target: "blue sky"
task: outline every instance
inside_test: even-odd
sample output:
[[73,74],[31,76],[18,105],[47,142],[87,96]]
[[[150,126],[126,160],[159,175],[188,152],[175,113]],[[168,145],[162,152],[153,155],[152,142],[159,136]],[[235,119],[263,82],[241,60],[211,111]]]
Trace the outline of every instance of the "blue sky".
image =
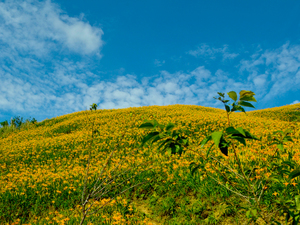
[[257,1],[253,0],[249,1],[232,0],[224,1],[184,1],[164,0],[138,1],[64,0],[48,1],[26,0],[7,0],[0,3],[0,121],[9,120],[16,115],[26,119],[30,117],[41,121],[45,119],[88,109],[92,103],[98,104],[98,109],[111,109],[155,105],[170,105],[177,104],[196,105],[223,108],[213,97],[219,92],[247,90],[253,91],[258,102],[254,104],[257,110],[299,103],[300,97],[300,0],[285,1],[273,0]]

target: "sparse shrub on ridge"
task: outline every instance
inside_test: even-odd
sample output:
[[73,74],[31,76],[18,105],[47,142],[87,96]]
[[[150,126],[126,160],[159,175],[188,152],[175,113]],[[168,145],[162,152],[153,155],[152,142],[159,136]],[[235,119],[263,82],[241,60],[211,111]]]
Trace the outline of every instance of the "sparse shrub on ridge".
[[0,125],[3,127],[0,127],[0,136],[6,134],[6,135],[16,130],[19,130],[23,128],[28,128],[32,126],[32,124],[36,124],[37,120],[35,118],[31,119],[30,118],[23,121],[23,117],[20,118],[20,116],[16,116],[12,118],[10,124],[9,124],[7,120],[0,122]]

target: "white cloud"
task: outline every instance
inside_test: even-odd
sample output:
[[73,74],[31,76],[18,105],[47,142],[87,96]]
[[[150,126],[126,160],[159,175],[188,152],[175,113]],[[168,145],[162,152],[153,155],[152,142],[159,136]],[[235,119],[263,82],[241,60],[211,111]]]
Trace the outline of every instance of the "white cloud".
[[[242,73],[245,71],[249,73],[248,80],[252,80],[257,88],[261,85],[260,92],[264,94],[263,101],[268,101],[275,97],[275,96],[279,96],[291,90],[299,90],[300,80],[300,45],[294,45],[290,46],[288,42],[279,48],[274,50],[267,50],[264,52],[260,51],[252,55],[251,60],[241,60],[239,67],[239,72]],[[257,74],[261,73],[261,75]]]
[[0,42],[12,51],[8,53],[32,54],[40,58],[45,57],[53,51],[67,50],[81,54],[100,54],[99,49],[103,44],[101,37],[104,33],[100,28],[94,27],[78,18],[70,17],[62,12],[58,6],[49,0],[40,2],[36,0],[25,1],[15,0],[11,0],[0,3]]
[[98,59],[101,57],[100,50],[103,44],[101,37],[104,33],[101,29],[83,21],[83,14],[80,18],[70,17],[61,10],[58,6],[49,0],[45,1],[29,0],[22,1],[16,0],[9,0],[0,3],[0,60],[1,64],[0,69],[0,78],[1,82],[0,91],[0,107],[4,112],[23,113],[43,114],[47,111],[48,117],[60,115],[65,110],[70,111],[82,109],[83,95],[82,91],[86,91],[88,86],[85,81],[87,78],[96,75],[87,70],[88,62],[84,61],[77,62],[70,59],[74,54],[94,56]]
[[223,61],[227,59],[233,59],[235,58],[240,54],[236,53],[230,53],[228,50],[228,46],[224,44],[222,48],[218,48],[210,47],[209,45],[205,44],[200,44],[202,45],[198,46],[196,50],[191,50],[187,52],[189,54],[196,57],[201,56],[206,57],[204,58],[216,59],[216,55],[219,54],[223,55],[222,56],[222,59]]
[[205,66],[201,66],[197,68],[191,72],[191,75],[195,77],[197,81],[197,84],[200,86],[206,85],[206,83],[207,79],[211,77],[211,72],[208,70],[203,67]]
[[263,74],[264,75],[260,75],[253,78],[253,82],[256,87],[259,88],[264,87],[266,84],[267,79],[267,75]]
[[154,65],[158,67],[162,66],[165,62],[165,60],[161,61],[157,59],[155,59],[154,64]]
[[210,48],[209,45],[205,44],[201,44],[199,48],[199,45],[196,50],[191,50],[187,53],[189,54],[196,57],[199,56],[207,56],[213,59],[215,58],[214,55],[215,54],[214,49]]
[[296,104],[300,103],[300,101],[298,100],[294,100],[296,101],[293,101],[290,105]]

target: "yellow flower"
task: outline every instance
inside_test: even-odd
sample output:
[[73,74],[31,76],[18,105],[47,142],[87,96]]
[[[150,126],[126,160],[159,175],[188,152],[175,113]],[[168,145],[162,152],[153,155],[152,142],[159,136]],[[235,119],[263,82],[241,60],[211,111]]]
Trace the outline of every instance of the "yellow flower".
[[273,195],[276,196],[279,194],[276,192],[274,192]]
[[291,183],[293,186],[296,186],[297,183],[294,181],[295,182]]

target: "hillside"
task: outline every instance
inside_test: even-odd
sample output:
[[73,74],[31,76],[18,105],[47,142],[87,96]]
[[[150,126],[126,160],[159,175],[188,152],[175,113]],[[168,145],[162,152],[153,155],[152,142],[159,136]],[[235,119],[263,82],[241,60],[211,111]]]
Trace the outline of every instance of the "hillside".
[[291,122],[294,120],[295,120],[300,117],[300,103],[297,104],[289,105],[286,106],[276,107],[269,109],[257,110],[249,112],[249,115],[265,118],[275,119],[285,121]]
[[[101,204],[127,188],[140,182],[146,182],[125,192],[107,206],[96,216],[90,216],[95,220],[93,224],[151,224],[242,224],[246,213],[237,205],[244,206],[246,202],[204,175],[191,176],[189,166],[191,162],[199,162],[199,156],[192,151],[199,152],[199,143],[206,136],[227,126],[226,110],[198,106],[182,105],[172,105],[170,106],[153,106],[112,110],[84,111],[61,116],[40,122],[28,128],[13,132],[0,138],[0,221],[12,224],[79,224],[81,216],[81,198],[87,162],[90,153],[90,160],[88,185],[90,189],[99,172],[112,150],[117,149],[109,166],[111,173],[130,170],[115,180],[115,184],[133,176],[138,175],[117,188],[107,192],[97,204]],[[274,153],[274,147],[269,147],[265,137],[276,130],[294,129],[291,135],[294,141],[286,143],[285,148],[294,154],[292,160],[299,162],[300,153],[299,122],[290,123],[290,119],[300,115],[300,104],[244,113],[234,113],[231,120],[232,126],[245,128],[252,134],[263,138],[262,143],[250,140],[247,146],[236,145],[244,164],[257,162],[256,166],[261,167],[261,173],[265,169],[260,162]],[[171,122],[175,124],[176,129],[189,138],[190,145],[182,156],[159,153],[156,145],[146,145],[140,149],[142,138],[151,131],[137,128],[146,120],[155,120],[165,125]],[[273,200],[275,190],[285,196],[292,197],[284,191],[285,185],[275,184],[269,187],[263,200],[266,212],[275,212],[276,206]],[[218,149],[214,149],[213,153],[229,164],[233,162],[233,153],[229,152],[228,158],[219,153]],[[289,185],[289,193],[299,189],[299,178],[296,178],[296,185]],[[122,161],[120,167],[113,172],[113,168]],[[288,152],[281,155],[282,159],[288,158]],[[109,174],[107,170],[102,176],[101,181]],[[208,145],[203,148],[204,152],[208,149]],[[92,130],[98,130],[92,136]]]

